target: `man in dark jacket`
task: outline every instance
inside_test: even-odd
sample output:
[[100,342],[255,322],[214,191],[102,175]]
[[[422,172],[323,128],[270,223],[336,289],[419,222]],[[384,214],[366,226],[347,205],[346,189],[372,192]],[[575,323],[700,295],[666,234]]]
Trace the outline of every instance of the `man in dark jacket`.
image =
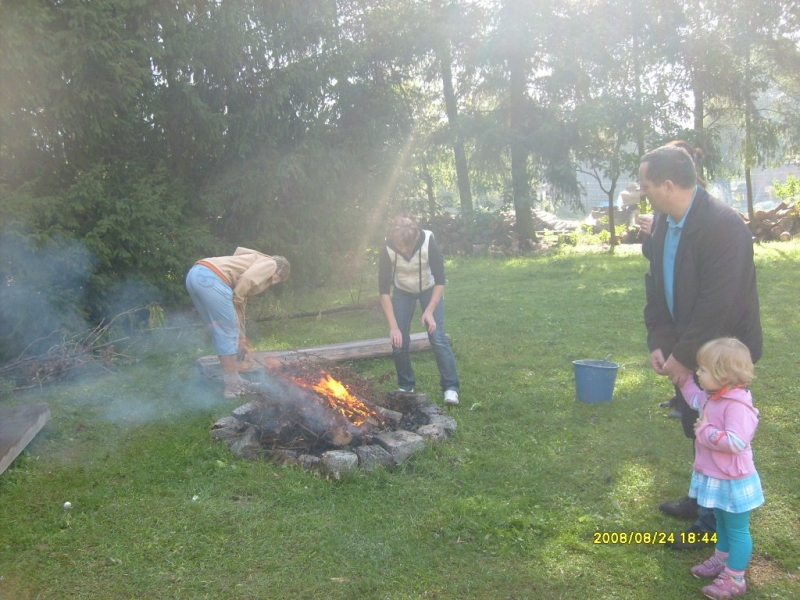
[[[645,278],[646,304],[644,312],[651,366],[660,375],[668,376],[674,383],[687,373],[696,370],[696,352],[706,341],[723,336],[737,337],[749,348],[754,362],[761,358],[762,337],[751,232],[736,211],[708,194],[697,182],[695,166],[689,154],[680,147],[664,146],[648,153],[642,158],[639,175],[641,191],[660,214],[653,226],[651,246],[650,269]],[[661,503],[660,509],[670,515],[698,519],[686,533],[694,535],[677,535],[674,548],[694,548],[703,533],[715,531],[713,510],[697,506],[695,498],[687,498],[681,501]],[[690,439],[694,438],[693,424],[699,415],[683,399],[676,387],[684,432]]]

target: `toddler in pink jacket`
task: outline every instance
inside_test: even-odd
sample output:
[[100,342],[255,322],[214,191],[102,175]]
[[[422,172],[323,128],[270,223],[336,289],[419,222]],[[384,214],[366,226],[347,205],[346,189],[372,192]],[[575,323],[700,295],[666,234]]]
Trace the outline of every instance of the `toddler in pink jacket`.
[[765,502],[760,479],[755,467],[751,445],[758,423],[758,411],[754,407],[748,386],[754,375],[754,368],[748,348],[736,338],[720,338],[707,342],[697,353],[697,376],[700,386],[690,377],[679,383],[685,399],[700,415],[695,424],[695,461],[689,496],[696,498],[699,505],[713,509],[717,524],[717,542],[714,556],[690,569],[694,577],[715,580],[701,590],[710,599],[725,600],[745,594],[747,588],[744,575],[752,553],[752,540],[749,528],[750,511]]

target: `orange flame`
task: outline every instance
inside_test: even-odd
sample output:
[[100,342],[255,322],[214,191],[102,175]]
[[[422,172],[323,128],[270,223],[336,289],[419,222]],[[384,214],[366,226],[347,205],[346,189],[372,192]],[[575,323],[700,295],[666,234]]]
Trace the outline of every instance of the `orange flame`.
[[379,414],[373,409],[349,392],[345,385],[326,373],[315,383],[309,383],[298,379],[294,380],[303,387],[312,389],[325,398],[331,408],[337,411],[358,427],[370,419],[380,419]]

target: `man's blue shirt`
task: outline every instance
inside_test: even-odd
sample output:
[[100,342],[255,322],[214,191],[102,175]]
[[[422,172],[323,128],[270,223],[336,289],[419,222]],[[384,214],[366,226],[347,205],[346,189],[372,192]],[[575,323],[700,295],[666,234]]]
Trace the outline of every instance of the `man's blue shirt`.
[[674,317],[673,311],[674,303],[674,271],[675,261],[683,228],[697,193],[697,185],[694,194],[690,203],[686,211],[680,221],[676,222],[669,214],[667,218],[668,229],[665,236],[663,262],[664,284],[667,305],[671,315]]

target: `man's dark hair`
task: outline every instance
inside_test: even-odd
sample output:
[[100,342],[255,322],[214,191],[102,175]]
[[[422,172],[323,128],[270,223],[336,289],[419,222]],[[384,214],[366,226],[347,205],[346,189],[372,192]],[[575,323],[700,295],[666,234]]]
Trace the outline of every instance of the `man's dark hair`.
[[686,150],[678,146],[663,146],[645,154],[640,162],[648,164],[647,173],[647,178],[656,185],[660,185],[669,180],[679,187],[687,189],[695,186],[697,182],[697,175],[693,159]]

